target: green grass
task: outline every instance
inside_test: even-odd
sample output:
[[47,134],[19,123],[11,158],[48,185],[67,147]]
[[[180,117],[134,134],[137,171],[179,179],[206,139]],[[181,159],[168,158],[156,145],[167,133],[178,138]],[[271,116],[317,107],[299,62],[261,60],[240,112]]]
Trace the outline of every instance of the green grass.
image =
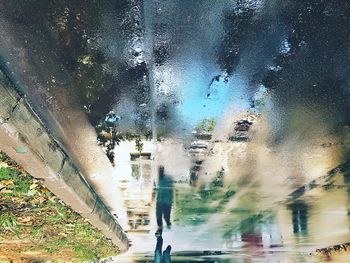
[[[62,251],[71,251],[66,253],[74,256],[74,258],[67,258],[67,261],[94,261],[118,254],[118,250],[99,230],[95,229],[92,225],[57,198],[47,189],[43,186],[41,181],[35,179],[25,172],[4,154],[0,152],[0,161],[14,166],[0,168],[0,237],[5,240],[21,240],[28,241],[25,250],[29,252],[36,252],[43,255],[51,255],[47,259],[54,259],[56,255],[62,254]],[[18,251],[10,251],[15,259],[19,259],[21,256]]]
[[6,180],[16,178],[20,173],[19,171],[13,168],[1,167],[0,170],[0,180]]
[[20,232],[19,231],[19,223],[18,223],[16,215],[11,212],[0,213],[0,229],[2,229],[6,230],[16,233]]

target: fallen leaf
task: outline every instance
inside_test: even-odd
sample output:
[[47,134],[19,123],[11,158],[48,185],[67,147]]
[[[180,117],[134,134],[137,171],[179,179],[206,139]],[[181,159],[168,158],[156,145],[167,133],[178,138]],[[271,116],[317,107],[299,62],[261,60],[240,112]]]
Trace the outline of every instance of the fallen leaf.
[[11,197],[11,199],[14,203],[21,204],[26,203],[22,198],[16,197]]
[[27,223],[33,221],[33,217],[29,216],[25,217],[19,217],[18,220],[20,223]]
[[35,183],[34,183],[30,185],[30,190],[35,189],[38,185]]
[[34,189],[31,189],[33,190],[29,190],[27,193],[27,196],[33,196],[38,192]]
[[4,162],[3,162],[0,163],[0,168],[3,168],[1,167],[6,168],[10,166],[6,163]]
[[43,197],[41,195],[38,199],[40,204],[41,203],[42,203],[46,201],[47,200]]
[[12,180],[2,180],[1,183],[2,184],[6,186],[13,185],[14,183],[14,181]]

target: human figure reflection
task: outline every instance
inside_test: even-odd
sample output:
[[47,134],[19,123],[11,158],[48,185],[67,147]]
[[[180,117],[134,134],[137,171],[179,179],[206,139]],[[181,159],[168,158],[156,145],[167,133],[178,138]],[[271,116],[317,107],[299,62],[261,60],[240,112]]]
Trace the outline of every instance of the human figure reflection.
[[197,187],[197,183],[199,175],[199,171],[193,170],[191,170],[190,177],[190,185],[195,187],[196,185]]
[[170,216],[173,199],[173,181],[171,177],[165,174],[163,166],[159,166],[159,176],[157,194],[156,211],[156,215],[158,228],[158,232],[162,232],[161,231],[163,227],[163,217],[168,227],[172,226],[171,225]]
[[170,253],[171,251],[171,247],[169,244],[167,247],[163,252],[162,254],[162,251],[163,239],[161,235],[157,237],[157,242],[156,246],[154,259],[154,263],[171,263],[171,257]]

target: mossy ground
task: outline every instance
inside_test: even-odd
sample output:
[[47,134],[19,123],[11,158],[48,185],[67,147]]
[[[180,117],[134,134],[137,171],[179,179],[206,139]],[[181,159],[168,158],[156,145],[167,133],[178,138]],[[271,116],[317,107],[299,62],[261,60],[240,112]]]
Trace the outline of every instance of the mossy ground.
[[118,254],[118,248],[113,245],[103,234],[78,214],[71,209],[44,187],[41,181],[34,178],[27,173],[13,161],[4,154],[0,152],[0,262],[15,262],[19,261],[23,262],[54,261],[94,261],[114,255]]

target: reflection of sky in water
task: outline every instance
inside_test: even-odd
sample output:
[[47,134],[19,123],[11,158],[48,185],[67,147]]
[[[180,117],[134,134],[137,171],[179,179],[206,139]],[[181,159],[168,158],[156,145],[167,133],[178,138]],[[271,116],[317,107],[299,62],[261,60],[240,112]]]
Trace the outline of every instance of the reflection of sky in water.
[[[220,77],[219,81],[214,81],[209,89],[209,86],[213,77],[220,74],[217,69],[211,68],[211,70],[204,70],[202,65],[191,63],[188,67],[184,69],[184,85],[181,103],[178,105],[177,109],[179,113],[188,124],[194,124],[205,118],[213,118],[218,119],[230,105],[243,110],[249,107],[244,91],[247,85],[243,79],[238,75],[229,78],[227,82],[224,81],[224,77]],[[208,74],[209,71],[212,74]]]

